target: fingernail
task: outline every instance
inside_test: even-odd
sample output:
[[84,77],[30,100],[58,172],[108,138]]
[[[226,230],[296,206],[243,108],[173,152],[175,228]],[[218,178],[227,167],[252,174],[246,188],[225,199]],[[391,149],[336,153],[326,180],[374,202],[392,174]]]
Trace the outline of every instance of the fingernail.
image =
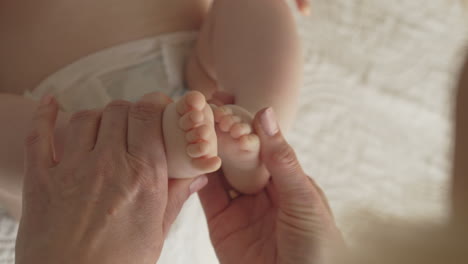
[[268,107],[262,114],[260,118],[262,128],[268,136],[272,136],[276,135],[279,131],[278,123],[277,123],[274,111],[271,107]]
[[51,95],[47,95],[43,96],[40,102],[41,105],[49,105],[52,101],[54,97]]
[[195,193],[199,191],[207,185],[208,181],[208,179],[206,175],[202,175],[204,176],[199,176],[198,178],[193,181],[189,187],[190,193],[191,194]]

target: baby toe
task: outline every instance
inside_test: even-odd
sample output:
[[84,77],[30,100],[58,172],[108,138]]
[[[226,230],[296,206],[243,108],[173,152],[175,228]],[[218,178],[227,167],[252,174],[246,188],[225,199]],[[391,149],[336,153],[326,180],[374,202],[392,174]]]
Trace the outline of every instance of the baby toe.
[[231,137],[235,138],[236,139],[240,138],[242,136],[252,133],[252,126],[246,123],[235,123],[231,128],[230,133]]
[[190,111],[194,109],[200,111],[204,108],[206,104],[206,100],[204,96],[204,95],[197,91],[190,91],[182,98],[176,103],[176,108],[179,115],[183,115]]
[[203,171],[206,173],[208,173],[213,172],[217,170],[221,167],[221,160],[219,157],[215,156],[216,157],[208,158],[203,158],[193,159],[192,162],[192,166],[196,168],[201,171]]
[[206,105],[207,104],[205,96],[201,93],[197,91],[192,91],[188,93],[185,98],[186,100],[186,105],[187,105],[193,109],[196,109],[201,111]]
[[202,112],[198,111],[191,111],[179,118],[179,127],[185,131],[191,130],[192,129],[201,125],[204,120],[204,116]]
[[225,132],[229,132],[229,131],[234,124],[238,123],[242,122],[241,121],[240,117],[231,115],[226,115],[228,116],[224,116],[219,123],[219,127],[221,131]]
[[224,117],[228,115],[232,115],[233,113],[231,108],[224,106],[220,106],[222,107],[217,107],[213,109],[214,117],[216,122],[221,122],[221,121]]
[[198,141],[202,140],[206,141],[210,140],[211,134],[212,136],[212,131],[208,125],[203,125],[201,126],[196,128],[186,133],[186,138],[187,142],[192,143],[198,142]]
[[197,143],[188,145],[186,150],[188,155],[192,158],[199,158],[207,155],[208,153],[209,155],[210,144],[207,142],[203,141]]
[[260,141],[258,136],[254,134],[248,134],[250,135],[246,135],[239,138],[239,148],[244,151],[254,151],[259,150],[260,146]]

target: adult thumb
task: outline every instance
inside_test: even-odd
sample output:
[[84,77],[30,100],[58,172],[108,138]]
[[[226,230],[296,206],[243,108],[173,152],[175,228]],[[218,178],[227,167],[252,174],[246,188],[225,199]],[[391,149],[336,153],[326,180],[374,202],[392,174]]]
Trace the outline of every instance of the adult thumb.
[[193,179],[173,179],[169,180],[168,185],[168,196],[163,225],[164,233],[166,236],[171,226],[179,214],[184,204],[189,198],[193,194],[197,192],[206,186],[208,182],[208,179],[206,175],[203,175]]
[[333,218],[333,214],[323,191],[303,170],[298,160],[294,150],[287,142],[281,132],[272,108],[266,108],[257,113],[254,122],[254,126],[261,142],[261,158],[272,178],[274,187],[278,195],[279,208],[290,216],[305,219],[312,217],[311,219],[318,219],[315,217],[320,216],[324,223],[334,223]]
[[287,195],[288,197],[292,197],[302,193],[305,191],[309,191],[313,187],[308,177],[304,172],[297,158],[294,150],[287,142],[283,136],[276,120],[275,114],[272,108],[267,108],[258,112],[254,121],[254,126],[261,142],[261,158],[267,169],[270,173],[275,186],[280,195]]

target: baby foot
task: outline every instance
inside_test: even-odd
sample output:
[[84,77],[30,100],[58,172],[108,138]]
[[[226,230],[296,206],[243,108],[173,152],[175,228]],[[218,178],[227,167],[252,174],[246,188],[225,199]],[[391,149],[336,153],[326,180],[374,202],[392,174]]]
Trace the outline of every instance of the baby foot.
[[188,93],[177,102],[167,106],[164,112],[163,121],[163,128],[169,176],[171,178],[190,178],[218,170],[221,165],[221,161],[217,154],[217,140],[214,125],[214,119],[212,110],[201,93],[193,91]]
[[260,144],[259,137],[253,133],[251,124],[253,119],[252,115],[241,107],[234,105],[225,105],[220,107],[213,106],[216,126],[216,132],[218,139],[218,151],[223,163],[222,169],[226,178],[230,185],[240,192],[250,194],[256,193],[265,187],[269,179],[269,175],[260,160]]

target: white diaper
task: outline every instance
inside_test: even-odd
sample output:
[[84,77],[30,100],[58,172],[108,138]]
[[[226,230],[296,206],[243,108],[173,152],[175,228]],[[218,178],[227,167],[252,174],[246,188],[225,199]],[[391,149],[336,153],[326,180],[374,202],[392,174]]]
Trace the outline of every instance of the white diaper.
[[[124,44],[92,54],[75,62],[46,78],[34,91],[25,93],[25,96],[37,100],[46,94],[54,95],[64,111],[73,112],[85,109],[104,107],[108,103],[115,99],[122,99],[132,101],[138,100],[142,95],[156,91],[160,91],[176,99],[186,92],[183,75],[184,63],[189,52],[193,47],[197,34],[193,32],[181,32],[153,37]],[[173,225],[164,247],[159,263],[218,263],[210,243],[206,222],[200,203],[197,196],[192,196],[186,203],[179,216]]]
[[122,99],[132,101],[138,100],[142,95],[152,92],[159,91],[164,93],[175,99],[184,94],[185,90],[183,75],[184,63],[190,50],[193,46],[197,35],[195,32],[178,32],[135,41],[110,48],[87,56],[56,72],[43,81],[31,92],[26,92],[25,96],[37,100],[47,94],[55,96],[63,111],[73,112],[79,110],[102,107],[111,101],[117,99]]

